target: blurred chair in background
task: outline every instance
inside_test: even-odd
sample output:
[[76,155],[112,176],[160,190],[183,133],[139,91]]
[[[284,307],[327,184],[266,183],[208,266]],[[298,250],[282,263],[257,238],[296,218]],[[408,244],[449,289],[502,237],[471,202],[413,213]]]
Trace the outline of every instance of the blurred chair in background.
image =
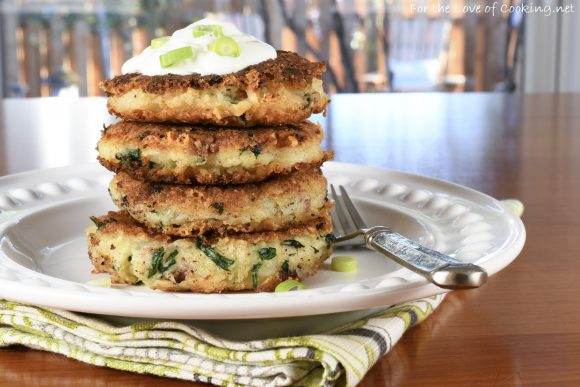
[[389,66],[392,91],[445,91],[445,78],[449,53],[448,54],[450,40],[451,22],[447,19],[422,16],[410,18],[392,18],[390,24],[390,37]]
[[515,91],[517,86],[517,73],[522,40],[522,36],[524,20],[524,16],[520,9],[518,11],[510,14],[507,20],[507,40],[505,50],[505,64],[504,68],[503,81],[497,83],[495,87],[495,91],[511,92]]

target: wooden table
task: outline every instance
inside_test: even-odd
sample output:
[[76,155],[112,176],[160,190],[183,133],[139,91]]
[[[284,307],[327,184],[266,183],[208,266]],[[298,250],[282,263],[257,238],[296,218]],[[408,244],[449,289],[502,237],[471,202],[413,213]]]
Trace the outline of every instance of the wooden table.
[[[368,374],[362,384],[367,386],[390,385],[511,385],[525,383],[564,385],[580,384],[580,105],[580,95],[545,95],[509,96],[496,94],[335,95],[328,118],[323,120],[328,132],[326,145],[335,150],[337,160],[399,169],[439,177],[470,186],[499,198],[517,197],[526,204],[525,222],[529,236],[523,253],[510,267],[495,276],[481,289],[451,294],[438,311],[423,324],[412,329],[388,356],[384,357]],[[0,103],[0,173],[5,174],[36,168],[69,164],[94,159],[93,148],[103,121],[107,120],[103,99],[53,100],[7,100]],[[4,385],[136,385],[143,386],[180,385],[185,383],[90,366],[56,355],[18,348],[0,349],[0,383]]]

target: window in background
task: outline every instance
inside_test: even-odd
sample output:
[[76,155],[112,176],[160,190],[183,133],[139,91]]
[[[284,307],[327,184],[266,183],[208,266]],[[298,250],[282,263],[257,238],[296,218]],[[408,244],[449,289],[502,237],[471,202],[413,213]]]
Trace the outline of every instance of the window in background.
[[[460,11],[464,4],[476,3],[472,0],[417,0],[413,1],[335,0],[239,0],[235,1],[153,0],[90,1],[58,0],[5,0],[0,2],[1,54],[1,96],[8,97],[64,96],[102,95],[98,85],[101,80],[118,74],[123,62],[146,47],[152,38],[165,35],[188,24],[193,20],[208,16],[227,18],[243,29],[281,49],[294,50],[313,59],[329,63],[326,84],[331,92],[432,91],[515,90],[521,22],[514,23],[510,14],[466,14]],[[437,6],[450,5],[456,12],[437,12]],[[424,6],[429,12],[417,12]]]

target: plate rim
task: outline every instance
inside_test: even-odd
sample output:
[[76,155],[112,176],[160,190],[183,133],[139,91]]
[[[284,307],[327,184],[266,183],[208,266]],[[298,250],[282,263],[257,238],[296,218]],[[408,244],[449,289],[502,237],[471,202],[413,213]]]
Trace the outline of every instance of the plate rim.
[[[165,318],[186,319],[247,319],[303,316],[351,311],[377,307],[447,292],[417,276],[407,283],[379,288],[366,289],[353,287],[352,291],[336,293],[332,292],[312,294],[314,289],[293,293],[274,293],[277,297],[271,297],[272,293],[205,294],[185,293],[172,293],[172,298],[165,297],[164,301],[174,300],[164,305],[157,305],[157,312],[135,310],[134,300],[150,300],[155,293],[151,292],[131,292],[121,289],[109,289],[86,285],[50,276],[49,277],[65,284],[57,289],[48,286],[46,279],[34,281],[14,281],[0,276],[0,295],[21,302],[27,302],[31,299],[44,299],[43,305],[82,312],[101,314],[125,315],[131,317]],[[419,174],[371,166],[339,162],[327,162],[323,167],[323,171],[345,169],[362,169],[381,180],[381,174],[392,174],[414,180],[428,181],[444,187],[451,187],[462,192],[467,192],[495,205],[499,208],[504,208],[497,199],[474,189],[449,181]],[[525,242],[526,232],[521,218],[504,210],[503,215],[508,216],[517,230],[513,239],[508,246],[504,246],[491,254],[484,255],[480,260],[489,257],[481,264],[493,275],[508,265],[520,254]],[[92,170],[101,165],[97,163],[82,163],[82,164],[33,170],[0,177],[0,194],[4,193],[4,185],[28,179],[35,180],[39,174],[48,176],[54,174],[75,177],[87,169]],[[33,200],[30,208],[23,207],[21,212],[0,222],[0,233],[15,220],[58,204],[89,196],[81,190],[72,196],[59,200],[50,200],[46,203],[35,205]],[[87,301],[101,301],[106,294],[129,294],[131,297],[116,297],[116,310],[132,310],[129,314],[111,313],[111,308],[94,306],[89,302],[79,305],[79,296]],[[253,305],[251,315],[243,313],[238,306],[241,300],[257,301],[272,298],[277,301],[274,309],[270,303],[266,306]],[[195,313],[175,313],[175,308],[187,306],[194,308],[203,302],[204,311]],[[21,291],[4,291],[16,285]],[[227,310],[234,307],[238,311],[233,314]],[[214,302],[217,298],[221,299],[217,308]],[[322,309],[314,307],[321,304],[326,306]],[[340,288],[340,285],[332,285],[328,288]],[[508,258],[499,259],[500,253]],[[48,275],[30,270],[38,275]],[[105,171],[94,170],[104,175]],[[37,179],[40,184],[44,179]],[[344,297],[350,300],[347,304]]]

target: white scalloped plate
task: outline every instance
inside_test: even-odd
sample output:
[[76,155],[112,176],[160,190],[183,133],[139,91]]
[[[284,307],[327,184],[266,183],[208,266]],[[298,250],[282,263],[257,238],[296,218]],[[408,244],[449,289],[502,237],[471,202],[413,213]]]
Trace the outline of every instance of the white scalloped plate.
[[[424,279],[371,251],[359,250],[347,253],[359,257],[359,271],[355,274],[346,274],[330,271],[326,265],[316,276],[306,280],[307,290],[283,293],[196,294],[151,291],[142,287],[105,288],[86,284],[92,277],[83,233],[90,216],[114,209],[105,187],[112,176],[96,163],[76,166],[35,171],[0,178],[0,297],[22,302],[43,305],[77,311],[118,316],[191,319],[237,319],[306,316],[360,310],[390,305],[408,300],[444,292]],[[521,250],[525,239],[525,230],[520,219],[505,210],[497,200],[468,188],[427,177],[357,165],[329,162],[323,168],[330,183],[346,185],[369,224],[385,224],[418,241],[457,258],[482,265],[491,276],[512,262]]]

